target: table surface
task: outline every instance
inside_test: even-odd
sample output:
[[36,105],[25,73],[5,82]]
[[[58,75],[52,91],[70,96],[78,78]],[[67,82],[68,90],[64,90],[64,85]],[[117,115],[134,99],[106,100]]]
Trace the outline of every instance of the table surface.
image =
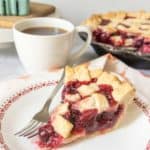
[[[24,69],[18,57],[15,47],[11,47],[13,48],[5,49],[0,49],[0,71],[1,69],[0,74],[0,80],[5,80],[9,79],[14,78],[23,74],[27,74],[27,73]],[[91,47],[89,47],[86,52],[80,59],[78,63],[80,63],[96,58],[97,56],[94,52]],[[75,43],[74,45],[75,45],[73,49],[75,51],[79,49],[82,44],[83,44],[81,40],[79,40],[79,37],[78,39]]]
[[[13,48],[5,49],[0,49],[0,80],[5,80],[14,78],[23,74],[27,74],[27,73],[24,69],[18,57],[15,47],[11,47]],[[78,63],[87,62],[85,61],[91,60],[97,57],[98,57],[93,50],[92,47],[89,47],[86,52],[80,59]],[[81,44],[83,44],[81,40],[80,41],[78,37],[77,39],[78,39],[75,43],[75,45],[73,49],[74,51],[79,49]],[[142,70],[144,73],[149,74],[150,74],[150,70]]]

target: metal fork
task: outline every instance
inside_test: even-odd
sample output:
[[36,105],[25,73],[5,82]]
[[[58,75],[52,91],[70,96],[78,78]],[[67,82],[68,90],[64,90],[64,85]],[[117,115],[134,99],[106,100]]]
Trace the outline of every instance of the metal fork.
[[61,77],[58,83],[52,92],[50,96],[47,100],[42,108],[39,112],[34,115],[32,119],[26,127],[19,131],[20,132],[15,133],[15,135],[22,136],[29,138],[31,138],[37,135],[38,133],[38,128],[43,124],[47,122],[49,118],[49,107],[53,99],[57,93],[58,91],[61,87],[63,83],[63,81],[65,74],[65,69],[64,69]]

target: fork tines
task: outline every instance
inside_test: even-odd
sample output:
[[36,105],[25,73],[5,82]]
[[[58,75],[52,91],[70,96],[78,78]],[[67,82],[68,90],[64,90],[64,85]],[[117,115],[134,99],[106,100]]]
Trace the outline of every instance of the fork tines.
[[38,131],[39,127],[44,123],[40,122],[39,122],[35,120],[31,120],[29,124],[24,128],[20,131],[14,134],[18,136],[23,136],[29,138],[31,138],[37,135],[38,133]]

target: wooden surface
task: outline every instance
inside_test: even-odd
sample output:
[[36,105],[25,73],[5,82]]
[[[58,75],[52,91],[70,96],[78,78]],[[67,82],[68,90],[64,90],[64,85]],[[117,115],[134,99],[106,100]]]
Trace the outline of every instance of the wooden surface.
[[55,12],[55,8],[54,6],[40,3],[31,3],[30,6],[30,14],[27,16],[0,16],[0,27],[5,28],[11,28],[16,21],[26,18],[38,17],[42,17],[47,16]]

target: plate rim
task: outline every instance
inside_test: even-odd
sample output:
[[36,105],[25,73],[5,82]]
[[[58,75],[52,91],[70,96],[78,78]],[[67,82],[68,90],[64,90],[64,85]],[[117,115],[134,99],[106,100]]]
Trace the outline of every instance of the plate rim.
[[[5,100],[3,102],[0,106],[0,127],[2,126],[2,122],[4,118],[5,114],[9,108],[10,108],[12,104],[18,100],[19,100],[19,98],[26,95],[27,94],[28,94],[33,91],[41,89],[45,87],[48,87],[56,85],[59,82],[56,80],[48,80],[46,81],[40,82],[33,84],[29,85],[31,86],[24,87],[24,88],[17,91],[8,98]],[[0,129],[0,148],[3,148],[3,150],[10,150],[8,146],[5,142],[5,140],[4,140],[1,128]]]
[[[37,83],[32,83],[32,84],[17,91],[8,98],[5,100],[3,102],[0,106],[0,127],[2,126],[2,122],[5,116],[5,114],[9,108],[10,108],[12,104],[18,100],[19,100],[20,97],[25,96],[25,95],[31,93],[29,92],[35,91],[41,89],[45,87],[48,87],[56,85],[58,82],[58,80],[54,79],[56,80],[50,80],[39,82],[37,80]],[[134,101],[137,107],[141,109],[143,113],[147,116],[149,122],[150,124],[150,108],[148,106],[150,105],[148,105],[141,100],[137,99],[134,100]],[[10,149],[7,144],[6,144],[4,139],[3,136],[1,128],[0,131],[0,148],[3,148],[3,150],[10,150]],[[146,149],[149,150],[150,148],[150,140],[149,140],[146,146]]]

